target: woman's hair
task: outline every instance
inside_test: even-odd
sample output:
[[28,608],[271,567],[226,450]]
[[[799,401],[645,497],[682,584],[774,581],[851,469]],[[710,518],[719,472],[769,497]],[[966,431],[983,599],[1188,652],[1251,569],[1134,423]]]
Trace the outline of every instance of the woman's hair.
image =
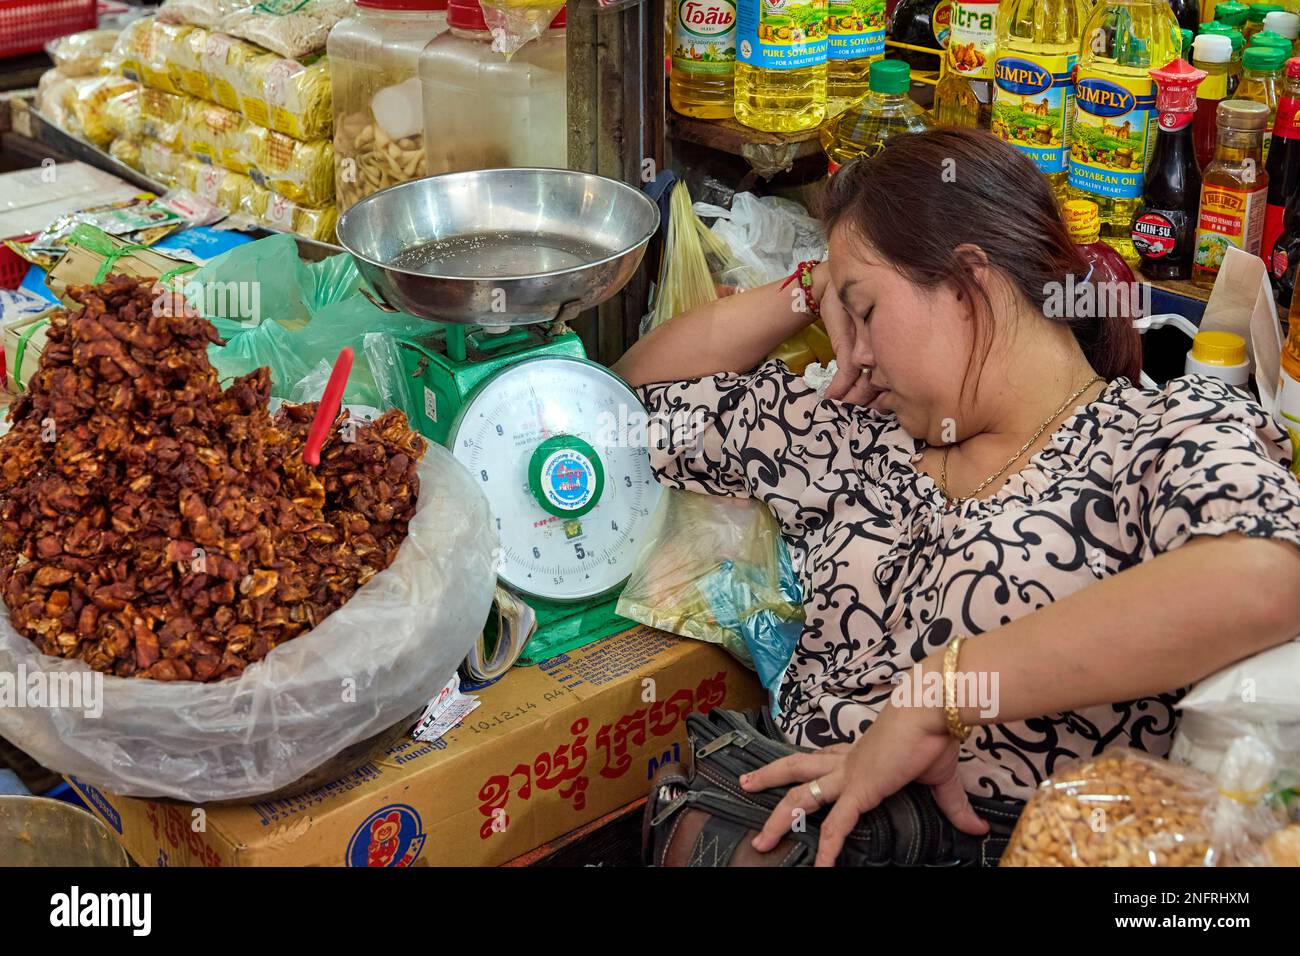
[[[1055,290],[1062,290],[1069,274],[1082,281],[1088,266],[1069,237],[1049,183],[1028,157],[989,134],[964,128],[943,128],[920,133],[899,134],[877,157],[850,162],[832,177],[825,195],[823,217],[827,231],[843,223],[913,283],[928,289],[950,280],[964,299],[984,306],[973,310],[981,363],[991,344],[992,305],[987,289],[975,279],[970,258],[956,254],[962,245],[979,246],[989,261],[1032,306],[1042,311]],[[1068,323],[1090,364],[1108,381],[1122,375],[1136,382],[1141,368],[1141,341],[1127,308],[1113,315],[1051,319]]]

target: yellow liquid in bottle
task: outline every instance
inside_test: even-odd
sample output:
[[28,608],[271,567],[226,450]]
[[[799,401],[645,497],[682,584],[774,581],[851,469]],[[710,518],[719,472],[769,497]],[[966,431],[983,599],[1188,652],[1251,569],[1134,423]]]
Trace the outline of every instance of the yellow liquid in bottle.
[[1094,201],[1099,207],[1102,240],[1117,250],[1133,268],[1141,261],[1131,240],[1131,226],[1142,195],[1143,176],[1154,148],[1158,118],[1154,105],[1155,86],[1148,71],[1165,66],[1181,54],[1181,35],[1173,12],[1166,0],[1103,0],[1092,10],[1083,31],[1078,72],[1079,87],[1073,124],[1070,175],[1066,198]]
[[670,0],[672,30],[670,34],[672,65],[669,81],[669,94],[672,107],[679,114],[704,119],[732,118],[735,56],[735,0]]
[[[786,0],[779,13],[769,12],[762,0],[740,0],[737,15],[737,60],[735,66],[734,115],[739,122],[756,129],[775,132],[795,132],[818,127],[826,116],[827,70],[826,0]],[[788,68],[771,66],[777,62],[799,64]]]
[[1085,0],[1005,0],[999,6],[997,18],[997,51],[992,132],[1030,156],[1046,175],[1059,199],[1063,199],[1067,175],[1065,162],[1069,148],[1073,87],[1069,84],[1043,88],[1039,78],[1045,75],[1067,75],[1079,53],[1079,40],[1086,15]]
[[938,124],[987,128],[991,125],[993,60],[996,56],[996,22],[998,3],[985,0],[954,0],[951,10],[951,31],[945,56],[945,73],[935,89],[933,111]]

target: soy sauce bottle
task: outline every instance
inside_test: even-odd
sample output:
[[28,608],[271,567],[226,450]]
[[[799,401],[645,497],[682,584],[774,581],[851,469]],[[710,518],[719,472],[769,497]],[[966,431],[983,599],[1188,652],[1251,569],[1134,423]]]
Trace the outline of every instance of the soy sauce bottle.
[[1193,120],[1197,107],[1197,86],[1208,75],[1180,58],[1163,67],[1149,71],[1157,87],[1158,131],[1141,201],[1133,220],[1131,238],[1140,258],[1139,268],[1143,275],[1152,279],[1187,279],[1191,277],[1201,181],[1193,140]]
[[1200,25],[1200,5],[1199,0],[1170,0],[1170,5],[1180,28],[1191,30],[1194,34]]

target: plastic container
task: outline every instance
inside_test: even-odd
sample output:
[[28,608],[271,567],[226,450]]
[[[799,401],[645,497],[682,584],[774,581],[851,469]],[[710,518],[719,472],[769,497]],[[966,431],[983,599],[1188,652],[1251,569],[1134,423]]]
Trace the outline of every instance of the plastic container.
[[1200,5],[1199,0],[1170,0],[1170,5],[1180,28],[1195,31],[1200,23]]
[[1237,334],[1225,331],[1200,331],[1195,336],[1192,349],[1187,354],[1184,373],[1218,378],[1234,386],[1245,387],[1249,382],[1250,367],[1247,357],[1245,340]]
[[1263,137],[1263,151],[1266,164],[1270,148],[1277,107],[1277,87],[1287,55],[1281,50],[1268,46],[1256,45],[1247,50],[1243,58],[1244,73],[1235,98],[1260,102],[1269,108],[1269,121]]
[[730,118],[733,114],[736,12],[734,0],[671,0],[671,68],[669,80],[669,96],[673,109],[683,115],[705,119]]
[[1228,96],[1233,96],[1242,75],[1241,59],[1245,48],[1245,44],[1241,31],[1218,22],[1210,22],[1202,25],[1200,33],[1227,36],[1231,42],[1233,54],[1227,82]]
[[39,52],[47,41],[97,26],[97,0],[0,0],[0,59]]
[[1137,316],[1136,286],[1133,272],[1120,254],[1100,238],[1101,220],[1097,204],[1088,200],[1068,200],[1061,210],[1069,235],[1090,267],[1086,279],[1102,293],[1097,296],[1098,303],[1113,303],[1122,313],[1133,317]]
[[831,0],[828,6],[827,22],[828,32],[827,97],[826,118],[835,117],[864,97],[868,91],[870,64],[885,56],[885,10],[883,0],[853,3],[848,0]]
[[1217,142],[1216,127],[1216,110],[1218,102],[1228,97],[1227,90],[1228,72],[1232,54],[1231,42],[1226,35],[1204,33],[1194,39],[1192,47],[1192,64],[1207,74],[1197,89],[1197,107],[1193,127],[1193,136],[1197,161],[1203,170],[1212,160]]
[[860,156],[873,156],[885,148],[889,139],[902,132],[919,132],[931,127],[933,122],[929,114],[909,97],[910,72],[906,63],[899,60],[883,60],[872,63],[869,80],[870,90],[861,102],[824,127],[821,133],[823,147],[828,156],[830,173],[834,173],[841,165]]
[[1084,0],[1007,0],[999,5],[997,21],[997,46],[992,132],[1027,155],[1048,178],[1060,199],[1064,193],[1068,168],[1070,120],[1074,109],[1074,68],[1078,60],[1083,26],[1088,14]]
[[1237,2],[1233,0],[1227,0],[1227,2],[1220,3],[1213,8],[1214,20],[1221,24],[1240,30],[1247,20],[1250,8],[1249,4]]
[[432,39],[421,55],[419,63],[428,175],[501,167],[567,167],[567,134],[565,13],[562,9],[544,35],[522,46],[510,59],[492,50],[492,38],[477,0],[451,0],[448,7],[448,31]]
[[826,30],[827,0],[788,0],[775,9],[765,0],[739,0],[737,12],[737,58],[735,72],[734,115],[740,123],[763,131],[792,132],[815,128],[822,123],[826,112],[828,42]]
[[952,7],[952,22],[946,54],[947,71],[936,87],[934,111],[939,124],[988,128],[991,122],[993,69],[996,52],[997,0],[957,0]]
[[446,30],[446,0],[358,0],[353,16],[339,22],[329,34],[328,42],[335,135],[335,189],[340,212],[376,190],[427,175],[419,72],[419,56],[431,39]]
[[1300,34],[1300,16],[1293,12],[1283,10],[1271,12],[1266,15],[1263,22],[1263,31],[1278,34],[1286,38],[1294,45]]
[[1156,120],[1155,85],[1149,70],[1164,67],[1179,56],[1182,44],[1178,24],[1166,0],[1099,0],[1084,26],[1078,67],[1074,119],[1072,124],[1067,198],[1096,201],[1100,213],[1102,238],[1116,249],[1132,267],[1140,260],[1132,241],[1131,226],[1143,192],[1145,172],[1153,152]]

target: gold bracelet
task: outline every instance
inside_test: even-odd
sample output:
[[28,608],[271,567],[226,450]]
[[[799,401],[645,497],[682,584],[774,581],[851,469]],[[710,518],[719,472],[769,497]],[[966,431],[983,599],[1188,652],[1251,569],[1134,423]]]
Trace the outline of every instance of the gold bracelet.
[[956,700],[956,669],[961,645],[966,639],[966,635],[958,635],[951,640],[946,650],[943,664],[944,709],[948,734],[960,742],[965,742],[971,734],[973,728],[962,723]]

